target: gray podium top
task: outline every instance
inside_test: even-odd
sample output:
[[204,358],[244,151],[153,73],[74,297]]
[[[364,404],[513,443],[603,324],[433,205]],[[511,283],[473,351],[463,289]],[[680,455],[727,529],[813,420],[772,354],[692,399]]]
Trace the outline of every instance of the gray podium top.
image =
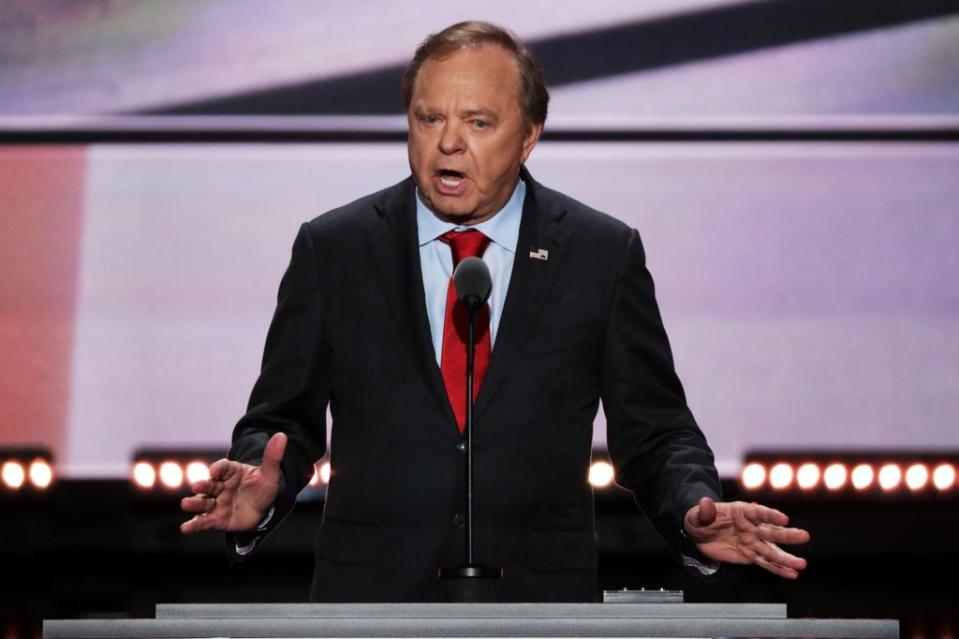
[[44,620],[43,635],[44,639],[105,639],[278,638],[429,637],[433,638],[502,637],[769,637],[796,638],[801,637],[875,639],[898,638],[898,621],[889,620],[785,619],[785,606],[765,604],[307,604],[199,605],[159,605],[156,619]]
[[625,618],[629,619],[674,617],[693,618],[758,618],[785,619],[787,615],[786,604],[743,604],[680,603],[660,604],[518,603],[497,603],[479,604],[457,603],[426,603],[334,604],[303,604],[157,604],[155,616],[159,619],[269,618],[366,618],[375,617],[398,618],[451,618],[469,619],[506,618]]

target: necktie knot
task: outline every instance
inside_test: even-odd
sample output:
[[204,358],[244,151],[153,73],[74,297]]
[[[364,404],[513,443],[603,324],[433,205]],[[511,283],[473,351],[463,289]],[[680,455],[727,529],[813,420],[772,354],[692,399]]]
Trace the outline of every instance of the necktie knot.
[[456,231],[452,230],[445,233],[439,237],[440,241],[449,244],[452,251],[453,263],[454,269],[465,257],[482,257],[482,256],[491,239],[476,229],[464,231]]

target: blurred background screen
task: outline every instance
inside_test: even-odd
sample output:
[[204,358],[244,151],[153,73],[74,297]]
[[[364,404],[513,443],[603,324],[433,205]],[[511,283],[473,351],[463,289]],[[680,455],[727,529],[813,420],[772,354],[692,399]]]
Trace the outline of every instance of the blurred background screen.
[[[959,97],[959,2],[873,2],[684,0],[574,4],[491,2],[481,10],[429,5],[429,12],[382,0],[353,6],[290,0],[275,3],[96,0],[85,2],[4,2],[0,14],[0,243],[5,267],[0,274],[0,444],[37,443],[51,448],[66,476],[123,476],[137,446],[225,446],[255,378],[278,283],[299,223],[407,176],[399,76],[414,47],[428,34],[465,17],[504,23],[530,44],[542,63],[553,93],[545,138],[528,163],[536,178],[640,229],[689,402],[716,451],[721,473],[735,474],[746,448],[956,447],[959,406],[959,213],[959,148],[954,137]],[[594,442],[604,448],[604,420],[600,412]]]

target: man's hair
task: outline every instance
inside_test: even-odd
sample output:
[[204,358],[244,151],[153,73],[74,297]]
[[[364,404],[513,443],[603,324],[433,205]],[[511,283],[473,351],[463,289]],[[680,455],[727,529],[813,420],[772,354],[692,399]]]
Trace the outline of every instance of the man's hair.
[[482,21],[465,21],[450,26],[435,34],[428,36],[417,49],[402,78],[402,94],[407,110],[410,106],[415,83],[420,68],[427,59],[442,59],[458,50],[471,48],[487,43],[496,44],[512,55],[516,61],[520,78],[519,89],[521,109],[527,124],[543,124],[547,116],[549,95],[541,69],[529,50],[517,40],[513,34],[504,28]]

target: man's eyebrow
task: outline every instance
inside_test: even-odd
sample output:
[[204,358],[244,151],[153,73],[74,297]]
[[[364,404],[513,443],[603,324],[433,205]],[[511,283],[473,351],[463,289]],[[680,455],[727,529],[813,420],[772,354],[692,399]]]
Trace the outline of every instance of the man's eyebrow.
[[497,115],[493,112],[485,109],[470,109],[461,112],[461,116],[463,117],[484,116],[488,118],[493,118]]

